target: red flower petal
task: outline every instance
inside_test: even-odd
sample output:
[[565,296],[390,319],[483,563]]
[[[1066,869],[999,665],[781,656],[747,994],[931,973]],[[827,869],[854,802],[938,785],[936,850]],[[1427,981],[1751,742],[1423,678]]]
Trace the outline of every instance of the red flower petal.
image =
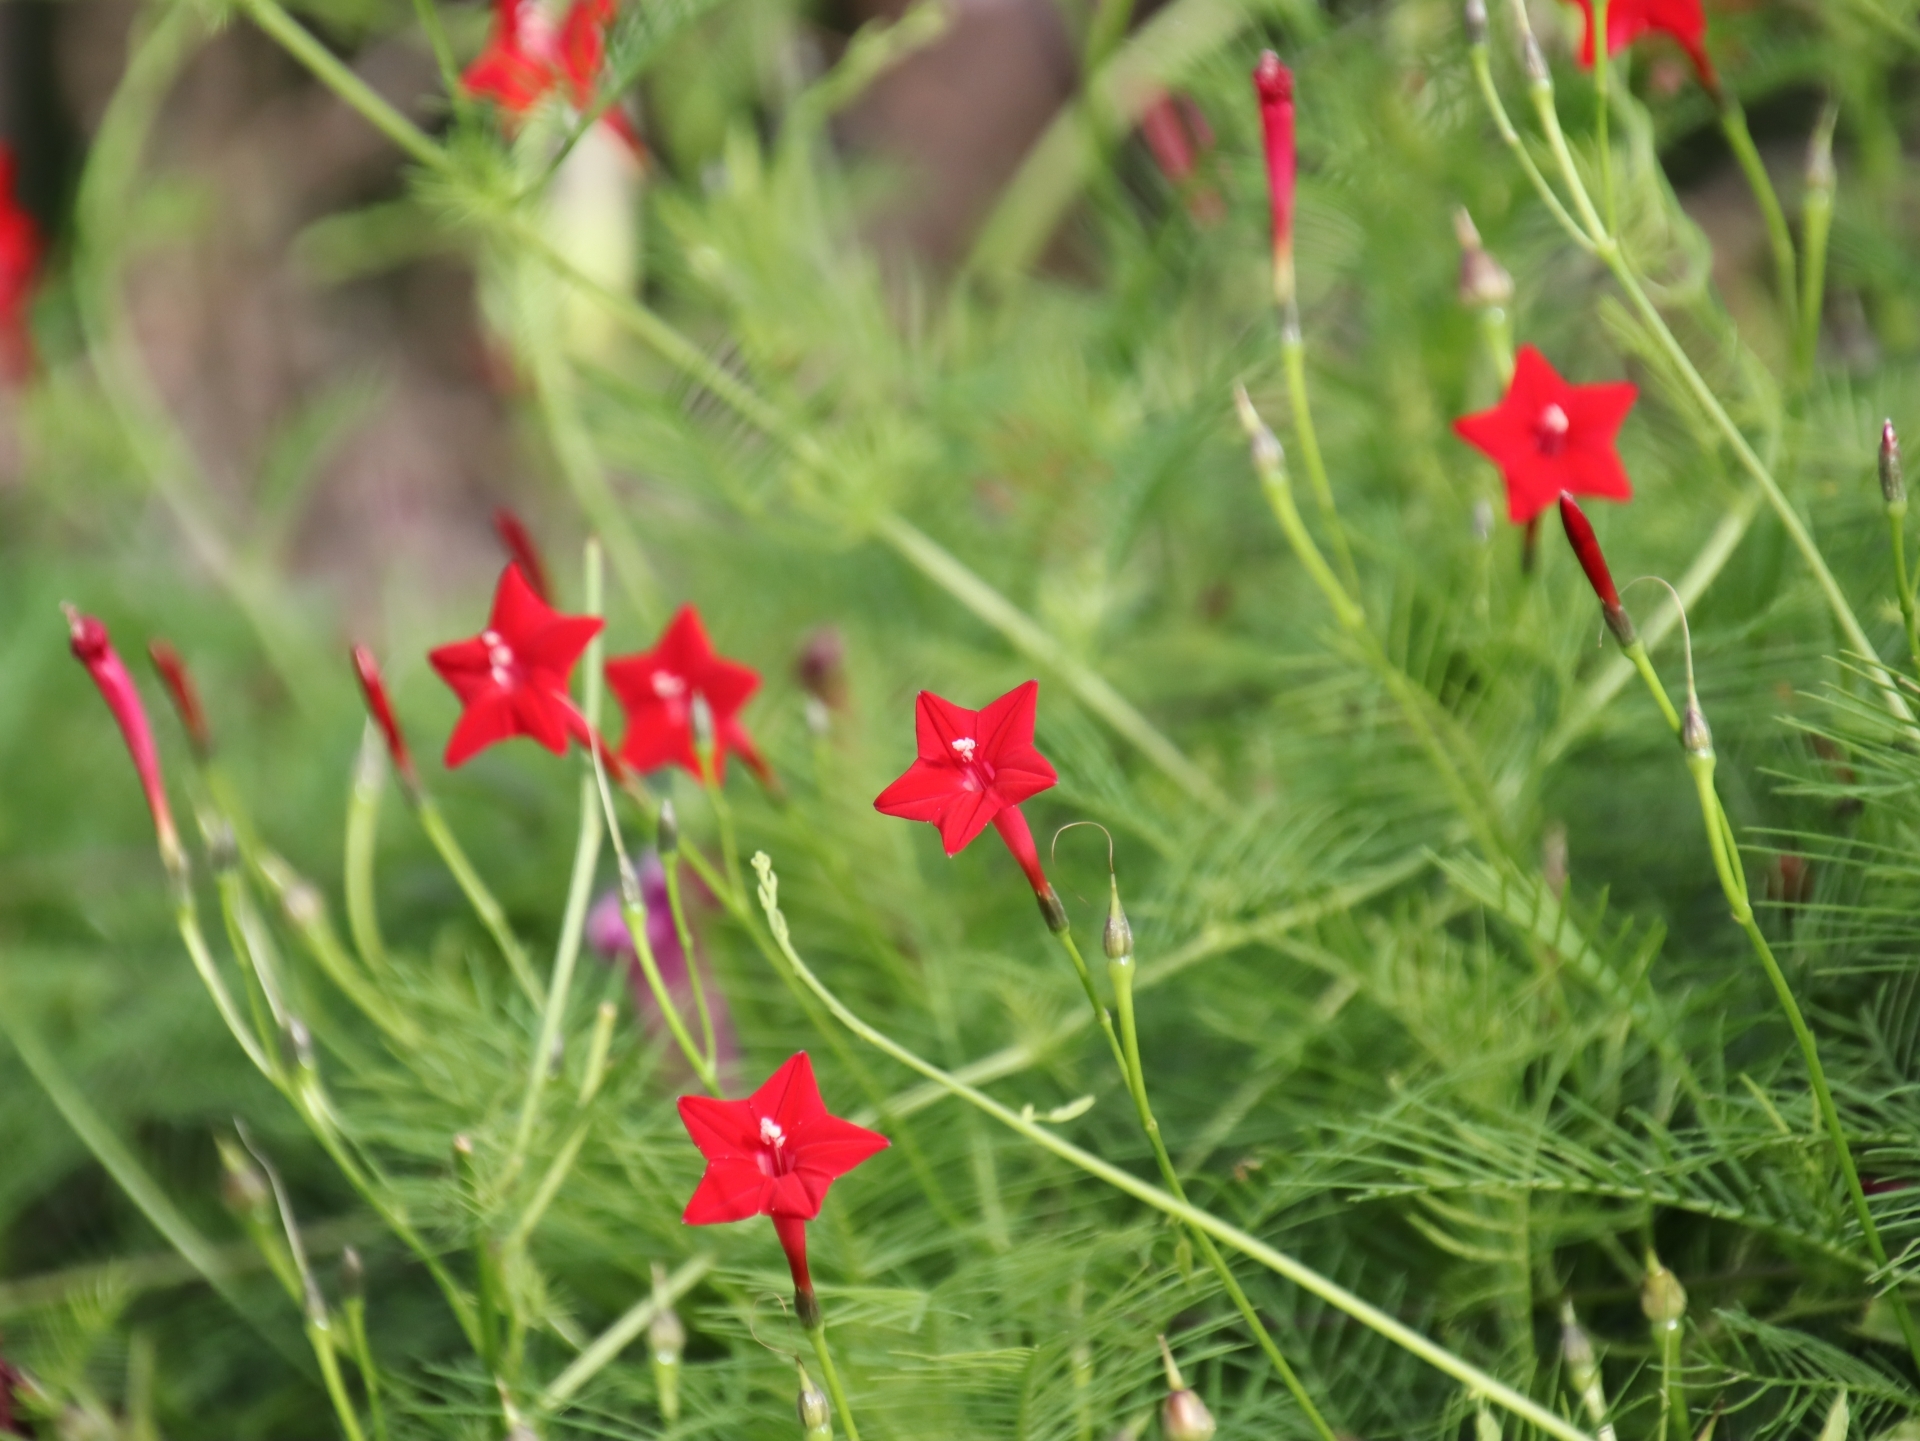
[[727,1223],[770,1212],[768,1208],[773,1188],[772,1179],[763,1173],[753,1160],[729,1159],[710,1163],[683,1213],[683,1222],[692,1225]]

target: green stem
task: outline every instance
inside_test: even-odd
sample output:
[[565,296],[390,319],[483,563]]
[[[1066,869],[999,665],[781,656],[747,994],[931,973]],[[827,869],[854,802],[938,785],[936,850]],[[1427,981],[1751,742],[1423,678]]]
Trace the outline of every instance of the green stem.
[[1307,529],[1294,500],[1282,451],[1240,392],[1241,417],[1252,442],[1253,462],[1273,514],[1298,558],[1324,596],[1343,630],[1359,644],[1367,661],[1395,699],[1415,737],[1435,763],[1462,816],[1489,856],[1508,855],[1509,849],[1481,793],[1468,780],[1428,713],[1429,701],[1401,668],[1391,661],[1374,636],[1361,606],[1339,581]]
[[834,1410],[846,1431],[849,1441],[859,1441],[859,1432],[833,1359],[826,1335],[825,1321],[808,1329],[807,1333],[813,1345]]
[[1803,388],[1810,383],[1817,360],[1824,301],[1826,260],[1834,205],[1835,178],[1832,159],[1832,140],[1839,108],[1830,102],[1821,112],[1810,148],[1807,185],[1802,205],[1802,274],[1795,353],[1796,381]]
[[264,1076],[277,1083],[278,1070],[261,1040],[244,1019],[219,973],[217,964],[209,948],[190,892],[183,882],[176,900],[176,925],[195,968],[209,992],[224,1022],[242,1050]]
[[1589,1434],[1311,1268],[1214,1215],[1191,1205],[1070,1143],[1039,1122],[1026,1119],[938,1067],[861,1019],[830,990],[799,956],[778,903],[778,881],[764,852],[752,858],[760,877],[759,898],[771,937],[795,980],[814,995],[845,1028],[866,1043],[1050,1153],[1137,1200],[1209,1235],[1295,1284],[1559,1441],[1595,1441]]
[[1667,1417],[1673,1441],[1690,1441],[1693,1435],[1688,1404],[1680,1373],[1681,1324],[1677,1321],[1668,1321],[1655,1324],[1660,1357],[1663,1411]]
[[1592,32],[1595,38],[1593,76],[1596,95],[1596,128],[1598,160],[1601,173],[1604,221],[1607,233],[1614,233],[1617,223],[1615,188],[1610,147],[1610,47],[1608,43],[1608,18],[1609,0],[1592,0]]
[[446,157],[440,146],[380,96],[274,0],[239,0],[239,6],[264,32],[415,161],[436,169],[446,167]]
[[364,1436],[340,1369],[330,1324],[323,1315],[309,1320],[305,1329],[319,1366],[327,1392],[339,1419],[346,1441],[364,1441]]
[[1909,581],[1904,541],[1905,500],[1901,499],[1886,507],[1886,511],[1895,570],[1897,592],[1909,654],[1917,675],[1920,675],[1920,626],[1917,622],[1914,594]]
[[376,1441],[389,1441],[389,1432],[381,1392],[378,1368],[373,1356],[365,1322],[365,1299],[359,1296],[349,1296],[344,1305],[349,1343],[365,1390]]
[[1471,46],[1470,61],[1478,85],[1500,136],[1517,160],[1542,202],[1563,228],[1582,248],[1592,252],[1593,241],[1573,218],[1538,166],[1508,114],[1492,76],[1486,43]]
[[1644,641],[1636,639],[1631,646],[1624,648],[1625,654],[1645,683],[1659,707],[1671,730],[1678,734],[1682,727],[1682,719],[1651,663]]
[[[506,1168],[509,1177],[517,1173],[530,1143],[539,1112],[541,1096],[551,1070],[553,1051],[560,1035],[580,947],[603,834],[600,791],[594,768],[590,763],[581,779],[579,830],[565,911],[546,1003],[530,1064],[528,1082]],[[590,734],[597,734],[603,639],[597,634],[586,649],[582,669],[586,679],[581,711]],[[592,541],[587,548],[586,614],[598,616],[602,610],[600,550]]]
[[1306,380],[1304,350],[1296,301],[1289,300],[1282,324],[1281,349],[1294,428],[1308,479],[1348,592],[1357,597],[1361,591],[1359,577],[1338,512],[1312,416]]
[[503,907],[481,878],[432,799],[423,793],[416,800],[415,811],[420,824],[497,946],[519,986],[536,1007],[545,1007],[545,988],[536,975],[526,951],[514,933]]
[[668,902],[677,940],[686,963],[691,987],[702,1032],[702,1052],[707,1058],[710,1067],[717,1067],[718,1052],[715,1028],[695,947],[693,935],[686,911],[678,874],[680,856],[677,848],[662,859]]
[[1069,956],[1085,993],[1094,1016],[1108,1042],[1123,1081],[1127,1079],[1129,1071],[1123,1048],[1114,1027],[1111,1014],[1100,999],[1090,971],[1068,928],[1053,932]]
[[379,922],[375,889],[376,851],[380,807],[386,772],[384,744],[372,720],[367,721],[351,788],[345,835],[344,884],[348,926],[355,945],[368,967],[379,973],[388,969],[389,962]]
[[1775,279],[1787,334],[1792,337],[1797,331],[1798,288],[1793,240],[1781,202],[1754,143],[1738,101],[1729,96],[1723,101],[1719,116],[1721,128],[1748,183],[1762,215],[1776,274]]
[[445,89],[450,100],[456,100],[462,93],[461,77],[457,59],[440,18],[434,0],[414,0],[415,9],[431,49]]
[[[1183,1205],[1190,1202],[1151,1108],[1138,1041],[1133,992],[1135,965],[1130,955],[1123,961],[1109,963],[1109,975],[1113,984],[1125,1057],[1126,1077],[1142,1129],[1147,1136],[1168,1191]],[[1257,1342],[1315,1430],[1326,1441],[1339,1441],[1272,1337],[1211,1236],[1204,1231],[1189,1226],[1206,1262],[1214,1271]]]

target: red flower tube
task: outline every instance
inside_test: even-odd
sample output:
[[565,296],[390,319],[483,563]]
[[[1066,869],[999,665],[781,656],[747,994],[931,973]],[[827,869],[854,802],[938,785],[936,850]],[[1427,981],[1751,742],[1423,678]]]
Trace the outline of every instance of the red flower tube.
[[149,642],[149,655],[166,689],[196,758],[203,763],[211,756],[213,749],[212,735],[193,679],[178,651],[167,640],[155,638]]
[[350,653],[369,716],[381,731],[393,765],[410,797],[419,794],[420,781],[404,733],[400,727],[375,656],[366,645],[355,644]]
[[828,1113],[804,1051],[795,1054],[746,1100],[731,1101],[701,1096],[680,1097],[677,1108],[690,1136],[707,1161],[707,1167],[683,1214],[686,1225],[726,1223],[763,1215],[772,1220],[794,1281],[796,1309],[804,1327],[812,1331],[822,1323],[807,1261],[805,1224],[817,1216],[833,1181],[890,1145],[885,1137]]
[[82,662],[101,693],[119,727],[138,776],[154,822],[157,842],[164,864],[176,880],[185,880],[186,859],[170,809],[151,727],[135,683],[112,644],[104,623],[67,605],[66,611],[73,655]]
[[873,803],[884,814],[928,822],[938,827],[946,854],[955,855],[992,823],[1026,876],[1053,931],[1065,929],[1064,911],[1044,873],[1033,838],[1019,803],[1057,784],[1057,772],[1033,745],[1037,701],[1037,682],[1030,680],[975,712],[924,690],[918,694],[916,710],[917,759]]
[[1264,51],[1252,75],[1260,109],[1271,212],[1274,290],[1276,302],[1284,306],[1294,301],[1293,220],[1296,171],[1295,125],[1292,75],[1274,51]]
[[1624,609],[1606,561],[1590,522],[1571,495],[1563,492],[1559,498],[1558,507],[1567,538],[1589,582],[1601,604],[1608,628],[1623,649],[1635,644],[1637,636],[1632,620]]
[[523,576],[541,601],[550,605],[553,601],[553,592],[539,548],[531,533],[519,515],[510,508],[503,506],[494,510],[493,521],[494,529],[511,561],[519,567]]

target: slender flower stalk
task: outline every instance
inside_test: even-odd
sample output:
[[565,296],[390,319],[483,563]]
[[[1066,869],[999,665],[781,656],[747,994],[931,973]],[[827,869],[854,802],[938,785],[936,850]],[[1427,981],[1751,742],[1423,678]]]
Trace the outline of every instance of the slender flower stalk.
[[1801,286],[1794,357],[1796,382],[1803,388],[1810,383],[1817,358],[1824,305],[1826,259],[1834,204],[1836,174],[1833,159],[1833,139],[1839,113],[1838,104],[1830,100],[1822,109],[1810,142],[1802,203]]

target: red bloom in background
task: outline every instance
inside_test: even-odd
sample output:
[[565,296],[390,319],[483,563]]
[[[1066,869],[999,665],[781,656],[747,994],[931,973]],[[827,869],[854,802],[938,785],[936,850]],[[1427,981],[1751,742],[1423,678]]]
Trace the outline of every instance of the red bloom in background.
[[1159,169],[1177,189],[1187,190],[1187,205],[1196,220],[1210,224],[1220,218],[1224,211],[1219,195],[1210,185],[1188,190],[1201,159],[1212,150],[1215,138],[1203,112],[1187,95],[1162,92],[1140,113],[1139,130]]
[[715,780],[723,779],[727,752],[735,752],[764,779],[769,772],[737,714],[761,683],[757,671],[715,654],[696,608],[687,604],[676,614],[652,650],[607,662],[606,681],[627,714],[627,731],[618,752],[622,760],[643,773],[676,763],[697,777],[702,774],[695,744],[694,699],[702,698],[712,718]]
[[[1609,0],[1607,19],[1607,53],[1611,57],[1648,32],[1664,33],[1675,39],[1688,54],[1704,87],[1717,98],[1719,91],[1718,81],[1705,48],[1706,23],[1701,0]],[[1596,41],[1592,0],[1571,0],[1583,11],[1585,27],[1579,55],[1580,64],[1590,68],[1596,59]]]
[[0,384],[16,385],[25,381],[33,369],[34,351],[27,317],[32,285],[42,252],[42,242],[33,217],[18,204],[15,194],[16,161],[10,150],[0,144]]
[[992,822],[1016,858],[1037,895],[1044,898],[1051,892],[1019,803],[1057,784],[1055,768],[1036,750],[1033,741],[1038,682],[1029,680],[979,711],[969,710],[926,691],[918,693],[916,711],[917,758],[905,773],[883,791],[873,804],[884,814],[928,822],[938,827],[946,854],[955,855]]
[[1615,449],[1615,435],[1637,396],[1637,387],[1628,382],[1573,386],[1560,377],[1534,347],[1523,346],[1517,356],[1514,374],[1504,399],[1492,409],[1455,420],[1455,432],[1494,461],[1506,482],[1510,519],[1518,525],[1529,522],[1565,492],[1624,501],[1631,498],[1631,485]]
[[701,1096],[680,1097],[678,1109],[689,1134],[708,1165],[682,1216],[687,1225],[726,1223],[761,1215],[770,1216],[790,1266],[802,1321],[811,1329],[819,1320],[807,1263],[805,1223],[817,1216],[832,1181],[890,1145],[886,1138],[827,1112],[805,1051],[793,1055],[751,1097],[736,1102]]
[[[496,0],[494,33],[485,50],[462,76],[462,86],[471,94],[493,101],[516,120],[527,115],[563,86],[574,107],[583,110],[591,103],[605,58],[606,36],[614,18],[616,0],[574,0],[556,34],[537,0]],[[609,108],[603,120],[641,155],[645,149],[621,110]]]
[[474,638],[437,648],[428,655],[433,668],[461,699],[465,709],[450,738],[444,762],[454,768],[488,745],[524,734],[557,754],[564,752],[570,734],[586,739],[586,724],[570,697],[568,686],[573,665],[604,624],[599,618],[561,615],[540,600],[517,566],[509,563],[499,582],[487,628]]
[[1296,169],[1295,124],[1292,75],[1274,51],[1264,51],[1252,75],[1261,115],[1271,213],[1275,298],[1284,305],[1293,295],[1292,231]]

